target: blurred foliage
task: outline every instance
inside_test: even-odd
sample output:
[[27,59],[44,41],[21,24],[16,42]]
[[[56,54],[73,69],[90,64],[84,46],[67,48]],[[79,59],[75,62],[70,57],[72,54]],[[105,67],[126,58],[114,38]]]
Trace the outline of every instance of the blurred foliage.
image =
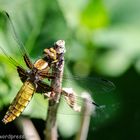
[[[98,103],[105,104],[105,108],[103,111],[99,111],[99,116],[96,114],[91,123],[91,128],[89,132],[89,139],[115,139],[140,139],[139,132],[138,132],[140,124],[139,125],[140,112],[137,108],[140,96],[139,94],[139,84],[140,62],[140,30],[139,26],[140,22],[140,0],[119,0],[115,1],[109,0],[73,0],[69,1],[61,0],[53,1],[41,0],[13,0],[12,2],[9,0],[0,0],[0,9],[7,11],[10,15],[19,38],[24,44],[33,61],[41,57],[43,49],[52,45],[57,39],[64,39],[66,42],[67,53],[66,54],[66,62],[68,65],[67,69],[76,74],[88,76],[100,75],[102,77],[109,77],[113,82],[114,80],[117,88],[112,94],[95,95],[94,98]],[[22,84],[19,79],[15,69],[1,51],[0,54],[0,109],[2,109],[10,103]],[[14,39],[12,31],[9,26],[7,21],[0,13],[0,46],[11,56],[17,60],[17,62],[25,66],[20,54],[17,43]],[[37,94],[33,98],[33,99],[23,114],[43,119],[46,119],[47,106],[47,102],[42,96]],[[66,137],[74,135],[78,128],[79,121],[79,117],[66,116],[57,117],[61,134]],[[72,84],[75,89],[78,88],[77,84],[72,80]],[[63,122],[67,125],[62,125]]]

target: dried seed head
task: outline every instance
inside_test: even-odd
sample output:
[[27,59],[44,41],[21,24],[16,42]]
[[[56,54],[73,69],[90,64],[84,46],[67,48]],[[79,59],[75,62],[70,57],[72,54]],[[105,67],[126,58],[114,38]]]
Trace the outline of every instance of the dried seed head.
[[65,53],[66,52],[65,45],[65,41],[63,40],[59,40],[54,44],[55,48],[55,49],[58,54]]

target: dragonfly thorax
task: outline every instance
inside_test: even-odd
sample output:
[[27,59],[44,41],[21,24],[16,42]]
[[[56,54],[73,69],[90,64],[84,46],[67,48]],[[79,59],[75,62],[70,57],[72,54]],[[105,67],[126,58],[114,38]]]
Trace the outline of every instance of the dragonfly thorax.
[[34,69],[30,70],[27,71],[28,78],[26,79],[34,83],[35,83],[37,82],[41,79],[37,69],[35,67]]

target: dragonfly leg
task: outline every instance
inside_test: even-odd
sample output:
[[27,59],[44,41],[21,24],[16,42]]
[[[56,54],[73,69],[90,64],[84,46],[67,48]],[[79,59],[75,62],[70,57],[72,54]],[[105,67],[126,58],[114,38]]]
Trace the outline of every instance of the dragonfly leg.
[[52,60],[52,64],[59,62],[58,61],[58,59],[57,59],[53,61]]
[[50,99],[51,95],[51,92],[47,92],[45,93],[44,94],[44,98],[46,98]]
[[67,103],[74,111],[79,112],[81,111],[81,106],[78,105],[76,101],[77,101],[74,91],[73,92],[72,88],[63,88],[62,91],[62,96],[63,94]]
[[26,70],[19,66],[17,66],[17,71],[22,82],[24,83],[27,79],[28,78],[26,72]]
[[43,70],[38,72],[39,74],[42,78],[42,79],[47,78],[48,78],[48,80],[56,78],[54,77],[56,76],[51,74],[53,73],[49,73],[47,70]]

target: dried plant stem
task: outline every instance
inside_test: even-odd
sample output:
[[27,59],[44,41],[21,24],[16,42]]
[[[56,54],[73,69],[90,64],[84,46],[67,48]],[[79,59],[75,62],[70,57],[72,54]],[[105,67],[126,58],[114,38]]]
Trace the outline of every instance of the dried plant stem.
[[[82,115],[81,125],[79,130],[76,136],[76,140],[87,140],[88,130],[89,130],[90,118],[92,116],[90,116],[93,110],[93,106],[90,104],[89,103],[87,100],[87,98],[84,99],[85,100],[84,105],[82,112],[83,116]],[[91,98],[87,92],[86,95],[87,97],[88,95],[88,98]]]
[[49,106],[48,113],[46,121],[45,137],[45,140],[57,140],[57,129],[56,118],[56,114],[58,106],[58,104],[56,104],[52,106]]
[[[54,94],[54,98],[50,100],[49,101],[48,111],[47,116],[46,122],[45,135],[45,140],[57,140],[58,135],[57,134],[57,125],[56,121],[57,111],[59,103],[59,99],[61,95],[59,94],[61,94],[62,84],[62,78],[64,66],[64,55],[63,57],[64,53],[60,54],[58,60],[61,60],[57,62],[52,68],[52,73],[55,74],[55,79],[52,80],[51,85],[53,87],[54,91],[51,93]],[[63,43],[62,41],[61,43]]]

